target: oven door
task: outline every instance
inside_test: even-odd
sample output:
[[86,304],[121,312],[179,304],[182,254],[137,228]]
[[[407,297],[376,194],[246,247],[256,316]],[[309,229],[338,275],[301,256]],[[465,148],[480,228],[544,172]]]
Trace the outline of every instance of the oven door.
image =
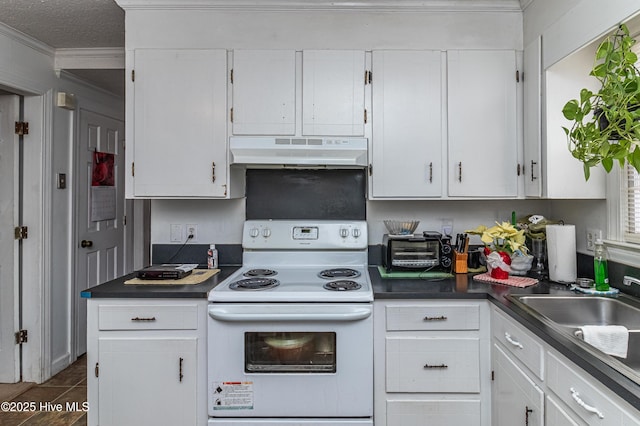
[[215,417],[308,417],[327,418],[370,417],[373,413],[373,324],[371,304],[279,304],[273,303],[235,304],[214,304],[209,305],[208,334],[208,415]]

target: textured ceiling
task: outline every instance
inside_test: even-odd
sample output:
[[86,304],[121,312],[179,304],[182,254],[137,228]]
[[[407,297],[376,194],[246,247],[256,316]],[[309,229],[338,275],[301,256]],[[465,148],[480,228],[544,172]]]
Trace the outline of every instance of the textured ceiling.
[[[54,48],[93,48],[98,47],[123,48],[125,35],[124,12],[113,0],[0,0],[0,22],[1,22]],[[106,70],[86,69],[74,69],[69,72],[106,90],[124,97],[124,70],[112,69]]]
[[124,47],[125,30],[124,25],[124,11],[112,0],[0,0],[0,21],[11,27],[47,44],[55,48]]

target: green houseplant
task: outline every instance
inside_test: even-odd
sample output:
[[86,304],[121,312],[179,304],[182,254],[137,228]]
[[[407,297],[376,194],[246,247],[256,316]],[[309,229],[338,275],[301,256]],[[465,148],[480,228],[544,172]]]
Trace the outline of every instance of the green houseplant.
[[610,172],[616,159],[622,168],[627,162],[640,172],[640,149],[636,149],[640,141],[640,74],[635,65],[638,59],[632,48],[636,41],[630,36],[627,26],[621,23],[616,32],[605,38],[597,48],[594,65],[590,74],[602,84],[597,94],[587,89],[581,89],[579,100],[573,99],[567,102],[562,110],[564,117],[573,122],[571,129],[563,127],[568,139],[569,149],[574,157],[583,163],[584,174],[587,181],[590,176],[590,168],[601,164],[607,172]]

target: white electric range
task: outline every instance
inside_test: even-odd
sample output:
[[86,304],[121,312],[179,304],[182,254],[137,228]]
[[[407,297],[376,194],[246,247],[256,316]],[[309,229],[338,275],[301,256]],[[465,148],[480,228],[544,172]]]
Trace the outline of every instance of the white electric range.
[[373,407],[373,293],[367,269],[368,232],[365,221],[254,220],[245,222],[243,232],[243,266],[210,292],[208,332],[209,423],[213,425],[257,426],[262,424],[337,425],[372,425]]

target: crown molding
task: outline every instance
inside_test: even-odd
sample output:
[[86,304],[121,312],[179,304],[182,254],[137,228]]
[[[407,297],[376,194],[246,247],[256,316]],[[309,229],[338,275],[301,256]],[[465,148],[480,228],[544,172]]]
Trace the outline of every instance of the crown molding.
[[176,9],[182,10],[187,9],[216,9],[250,11],[290,11],[294,10],[325,11],[369,11],[400,12],[423,11],[499,11],[522,12],[522,2],[527,3],[532,0],[390,0],[339,0],[335,1],[325,0],[183,0],[115,0],[117,4],[125,10],[146,9],[163,9],[167,10]]
[[45,55],[52,57],[54,57],[55,52],[54,48],[38,40],[12,28],[0,22],[0,36],[4,36],[8,38]]
[[125,48],[65,48],[55,50],[54,69],[125,69]]

